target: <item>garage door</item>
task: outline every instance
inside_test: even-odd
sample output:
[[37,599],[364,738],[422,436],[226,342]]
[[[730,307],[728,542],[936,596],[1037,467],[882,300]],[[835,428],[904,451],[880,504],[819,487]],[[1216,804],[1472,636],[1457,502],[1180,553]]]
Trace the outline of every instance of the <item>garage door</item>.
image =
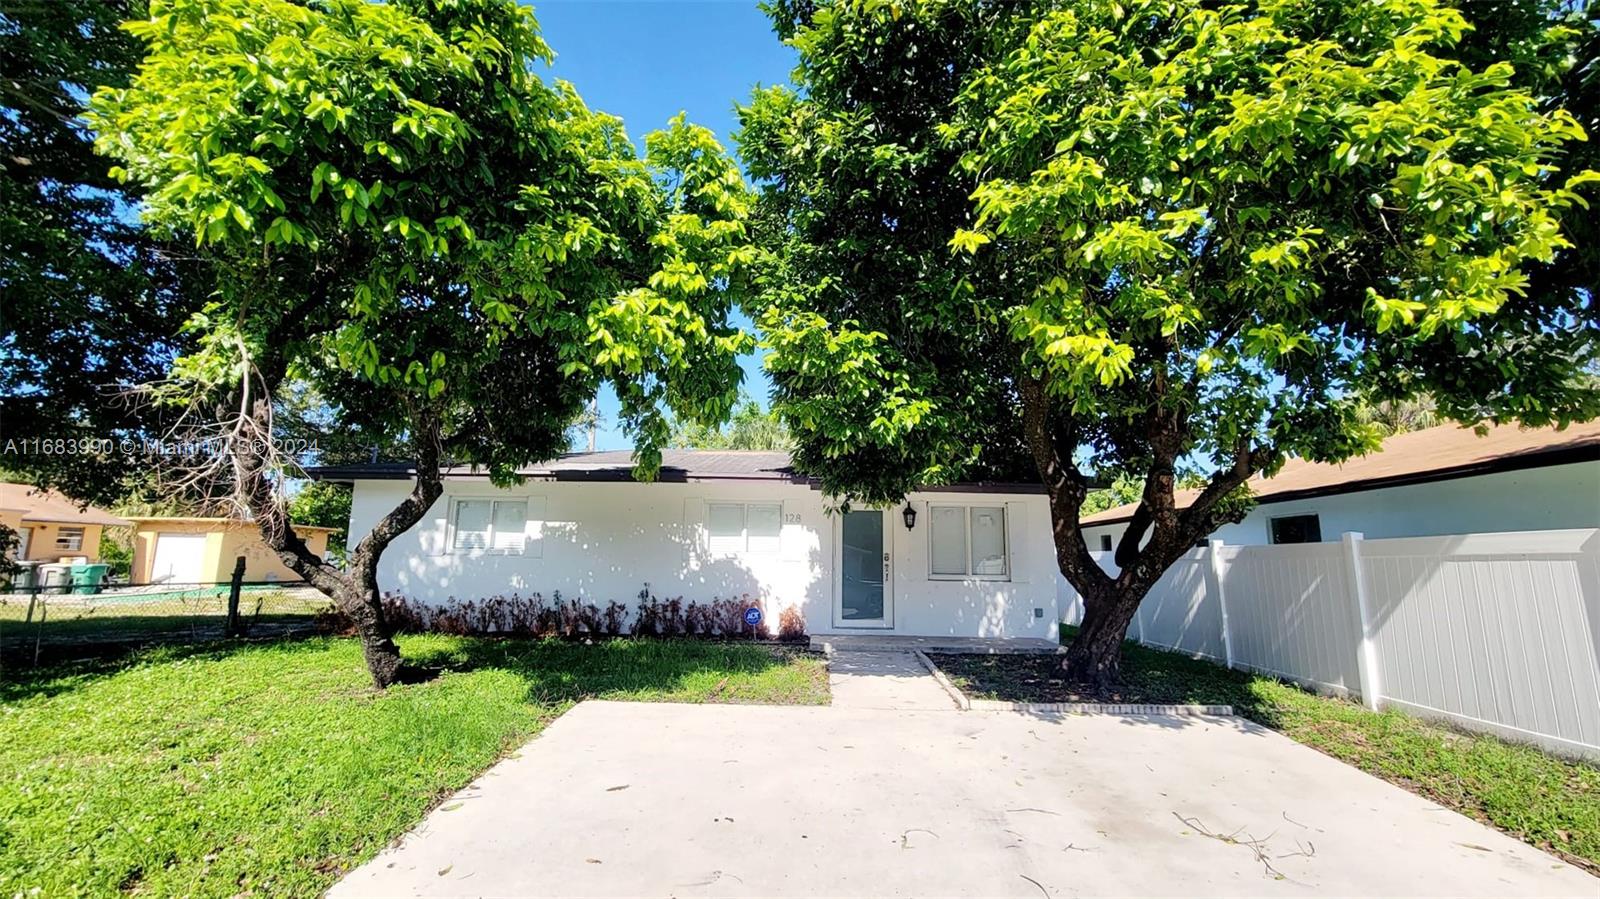
[[205,580],[202,576],[207,536],[190,534],[157,534],[153,564],[150,577],[152,582],[195,583]]

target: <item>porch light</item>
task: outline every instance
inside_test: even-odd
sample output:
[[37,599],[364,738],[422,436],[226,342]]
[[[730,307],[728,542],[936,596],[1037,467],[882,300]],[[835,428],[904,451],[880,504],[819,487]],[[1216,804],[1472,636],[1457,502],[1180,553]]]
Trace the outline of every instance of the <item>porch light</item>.
[[902,516],[906,527],[908,531],[913,529],[916,521],[917,514],[914,507],[907,503],[902,512]]

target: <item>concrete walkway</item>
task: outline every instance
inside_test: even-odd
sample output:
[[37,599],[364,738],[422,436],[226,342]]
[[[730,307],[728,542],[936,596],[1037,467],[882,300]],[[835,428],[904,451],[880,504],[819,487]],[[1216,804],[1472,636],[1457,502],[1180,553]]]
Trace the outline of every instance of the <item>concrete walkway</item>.
[[958,706],[910,651],[836,651],[829,658],[831,705],[842,708],[892,710],[933,710],[956,711]]
[[332,897],[444,896],[964,896],[1057,897],[1107,895],[1180,896],[1596,896],[1600,881],[1520,842],[1262,728],[1234,719],[1026,715],[1014,713],[888,712],[864,709],[590,702],[579,704],[532,741],[433,812],[414,833],[334,886]]

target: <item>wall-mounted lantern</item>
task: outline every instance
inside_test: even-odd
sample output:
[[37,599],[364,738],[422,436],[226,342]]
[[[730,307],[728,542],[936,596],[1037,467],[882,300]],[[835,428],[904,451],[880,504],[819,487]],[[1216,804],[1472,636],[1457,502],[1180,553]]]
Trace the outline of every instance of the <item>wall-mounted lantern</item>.
[[915,525],[917,514],[915,508],[908,503],[902,511],[902,516],[906,527],[908,531],[913,529]]

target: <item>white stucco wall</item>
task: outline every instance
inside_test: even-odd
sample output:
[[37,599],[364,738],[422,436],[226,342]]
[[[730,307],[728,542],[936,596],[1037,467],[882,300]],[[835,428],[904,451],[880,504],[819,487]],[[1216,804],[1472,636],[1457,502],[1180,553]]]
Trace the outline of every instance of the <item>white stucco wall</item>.
[[[395,541],[384,553],[379,576],[382,589],[430,602],[536,592],[549,599],[555,591],[602,606],[614,600],[635,608],[639,591],[647,582],[657,597],[701,601],[746,594],[763,600],[768,624],[775,628],[783,606],[799,605],[811,634],[855,631],[836,622],[838,517],[827,514],[822,493],[801,485],[756,482],[654,483],[533,482],[501,491],[480,480],[453,480],[423,521]],[[868,632],[931,636],[1054,637],[1057,618],[1055,573],[1044,497],[1024,494],[929,493],[911,497],[919,512],[917,528],[907,532],[896,509],[885,524],[891,551],[893,627]],[[1006,506],[1012,571],[1008,581],[934,580],[928,577],[928,501]],[[463,497],[525,497],[528,503],[528,550],[521,555],[447,552],[444,541],[451,500]],[[704,526],[705,502],[782,502],[784,523],[779,547],[769,552],[714,553],[707,549]],[[355,483],[350,526],[352,546],[410,490],[410,482],[373,480]]]
[[[1219,528],[1211,537],[1236,546],[1270,544],[1270,518],[1304,514],[1318,514],[1323,541],[1337,541],[1343,532],[1362,532],[1368,539],[1600,527],[1600,462],[1584,462],[1281,502],[1259,504],[1240,522]],[[1085,539],[1091,550],[1099,551],[1101,535],[1111,535],[1113,543],[1121,537],[1125,523],[1084,528]]]

